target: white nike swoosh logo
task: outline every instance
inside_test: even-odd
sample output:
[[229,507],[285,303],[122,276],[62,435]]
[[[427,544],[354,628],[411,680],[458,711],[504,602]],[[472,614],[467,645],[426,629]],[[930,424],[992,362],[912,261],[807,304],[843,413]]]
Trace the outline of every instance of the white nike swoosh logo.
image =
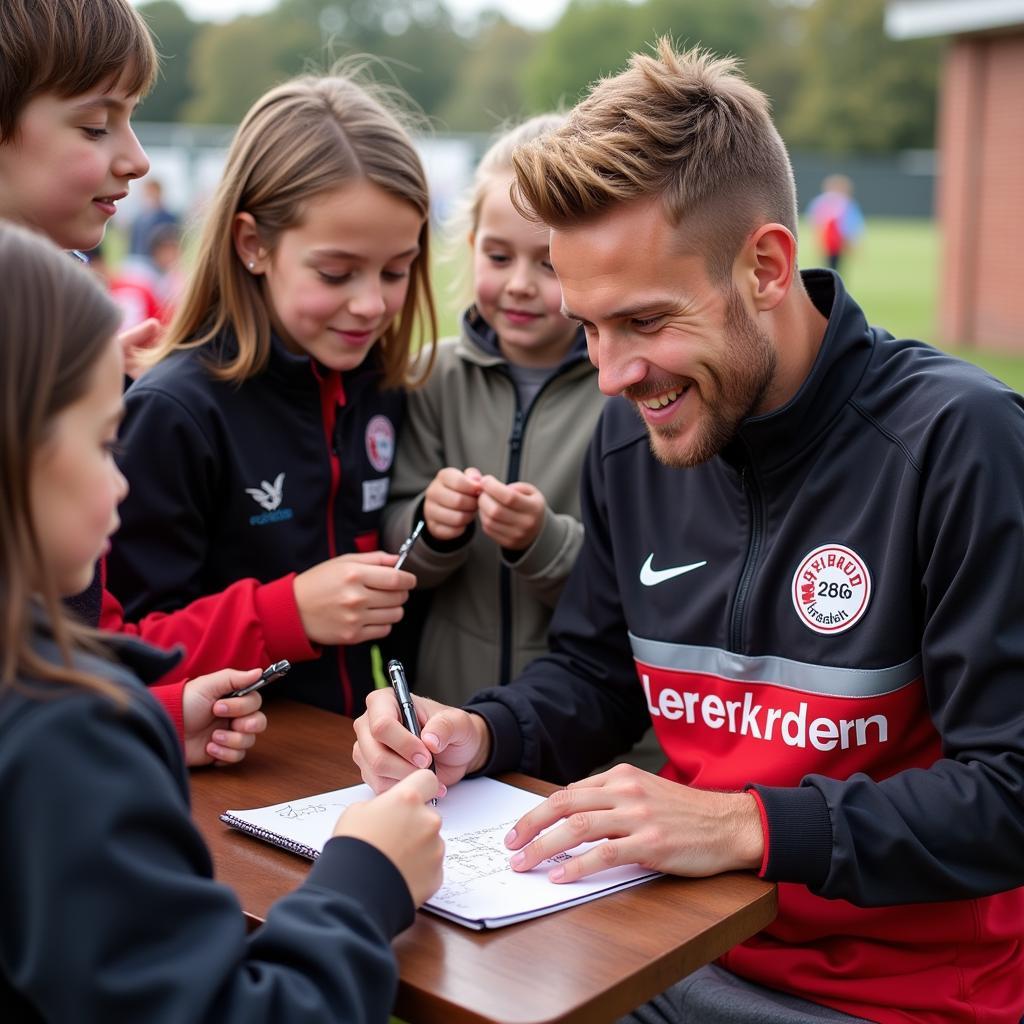
[[653,568],[653,553],[651,553],[640,570],[640,582],[647,587],[654,586],[704,566],[708,564],[706,560],[686,565],[657,570]]

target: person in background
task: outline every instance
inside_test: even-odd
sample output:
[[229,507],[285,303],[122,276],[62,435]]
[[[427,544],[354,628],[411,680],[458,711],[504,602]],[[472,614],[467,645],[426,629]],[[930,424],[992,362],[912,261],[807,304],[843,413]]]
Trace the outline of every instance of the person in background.
[[[425,174],[410,138],[393,112],[353,79],[338,75],[295,78],[260,97],[240,125],[202,231],[192,275],[150,368],[127,392],[121,466],[133,487],[121,510],[122,528],[107,560],[111,590],[124,601],[129,618],[177,610],[201,601],[220,609],[224,650],[274,637],[294,667],[276,691],[344,714],[358,713],[374,683],[371,647],[398,622],[416,578],[380,547],[379,534],[416,332],[424,325],[430,342],[437,331],[429,285],[428,191]],[[256,581],[241,594],[233,590],[242,579]]]
[[161,319],[161,305],[155,291],[154,275],[149,267],[136,258],[128,257],[116,268],[108,262],[105,243],[84,253],[88,260],[88,267],[101,281],[122,313],[122,327],[129,328],[148,318]]
[[128,255],[114,268],[108,263],[104,244],[86,252],[90,267],[102,280],[123,314],[122,328],[129,329],[149,318],[155,318],[165,325],[171,320],[183,283],[180,261],[180,231],[176,224],[162,224],[154,228],[150,237],[147,257]]
[[179,218],[165,206],[162,181],[152,177],[147,177],[141,186],[143,206],[131,225],[129,240],[129,255],[146,258],[152,256],[152,236],[155,229],[165,225],[180,228]]
[[813,226],[818,243],[830,269],[838,272],[844,256],[857,244],[864,232],[865,222],[860,208],[853,196],[853,182],[848,176],[835,174],[825,178],[822,184],[822,192],[811,201],[805,214]]
[[180,225],[175,224],[159,225],[150,232],[148,243],[149,262],[155,274],[154,291],[160,304],[160,320],[166,324],[172,320],[186,282],[186,276],[182,261],[182,238]]

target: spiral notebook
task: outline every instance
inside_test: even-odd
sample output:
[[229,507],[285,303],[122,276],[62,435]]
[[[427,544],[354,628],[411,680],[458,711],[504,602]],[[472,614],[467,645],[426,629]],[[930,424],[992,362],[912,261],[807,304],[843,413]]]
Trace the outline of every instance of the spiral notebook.
[[[511,871],[508,862],[511,851],[504,846],[504,837],[517,819],[543,799],[539,796],[490,778],[466,779],[450,789],[437,807],[443,818],[441,833],[446,845],[443,886],[424,905],[424,909],[469,928],[478,929],[502,927],[596,899],[656,877],[659,873],[631,865],[613,868],[575,882],[558,885],[549,881],[546,874],[557,864],[578,855],[595,844],[587,843],[545,862],[526,874]],[[311,860],[316,859],[331,836],[337,817],[348,804],[372,798],[370,787],[360,785],[261,808],[225,811],[220,818],[230,826]]]

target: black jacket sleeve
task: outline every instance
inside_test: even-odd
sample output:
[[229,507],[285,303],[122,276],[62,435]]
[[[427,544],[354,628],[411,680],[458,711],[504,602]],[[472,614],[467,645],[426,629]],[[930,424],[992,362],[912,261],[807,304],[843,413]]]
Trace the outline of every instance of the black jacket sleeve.
[[147,694],[132,694],[132,708],[121,712],[106,698],[80,694],[30,703],[3,734],[0,746],[0,828],[5,839],[0,847],[0,990],[6,985],[46,1020],[167,1022],[266,1022],[386,1021],[396,991],[397,971],[388,940],[413,919],[412,901],[397,869],[373,847],[354,839],[331,839],[305,883],[275,905],[263,926],[248,937],[235,894],[212,879],[209,855],[189,816],[180,756],[171,728]]
[[558,783],[573,781],[631,748],[651,724],[641,688],[638,683],[616,581],[613,546],[603,505],[604,483],[600,424],[582,469],[581,501],[584,536],[581,552],[553,616],[549,634],[551,654],[535,659],[512,684],[481,691],[466,706],[487,719],[495,741],[487,773],[516,769]]

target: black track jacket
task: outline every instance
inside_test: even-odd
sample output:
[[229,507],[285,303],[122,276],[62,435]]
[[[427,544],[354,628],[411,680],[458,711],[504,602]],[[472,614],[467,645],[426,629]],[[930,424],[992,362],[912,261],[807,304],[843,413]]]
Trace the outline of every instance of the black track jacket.
[[631,745],[651,718],[669,759],[665,776],[704,788],[737,790],[751,784],[763,807],[767,851],[762,874],[783,883],[777,921],[723,958],[727,967],[743,976],[874,1021],[1017,1022],[1024,1006],[1024,751],[1024,399],[983,372],[929,347],[870,327],[836,275],[817,270],[803,275],[813,302],[830,320],[817,360],[798,393],[781,409],[744,421],[725,452],[692,470],[671,470],[652,457],[644,427],[625,399],[608,403],[590,450],[581,487],[585,543],[552,622],[550,655],[537,660],[510,686],[482,692],[470,704],[489,721],[496,743],[489,771],[515,768],[559,781],[577,778]]
[[[249,635],[255,650],[265,649],[267,633],[295,634],[288,646],[307,646],[293,597],[292,576],[338,554],[378,550],[380,517],[387,497],[395,438],[404,410],[405,392],[380,389],[380,373],[373,350],[361,366],[343,374],[324,369],[307,357],[289,353],[275,337],[267,369],[239,385],[214,379],[205,368],[211,346],[177,352],[140,377],[127,394],[120,463],[132,489],[121,507],[122,525],[107,561],[109,587],[132,621],[152,612],[177,610],[206,595],[218,595],[235,613],[217,618],[232,623],[236,635],[223,637],[225,655],[235,655]],[[346,714],[360,714],[372,683],[369,643],[343,648],[326,648],[320,657],[295,666],[273,691]],[[250,577],[265,585],[255,592],[229,585]],[[230,355],[236,342],[227,336],[219,341]],[[201,614],[211,618],[211,609],[202,605]]]

